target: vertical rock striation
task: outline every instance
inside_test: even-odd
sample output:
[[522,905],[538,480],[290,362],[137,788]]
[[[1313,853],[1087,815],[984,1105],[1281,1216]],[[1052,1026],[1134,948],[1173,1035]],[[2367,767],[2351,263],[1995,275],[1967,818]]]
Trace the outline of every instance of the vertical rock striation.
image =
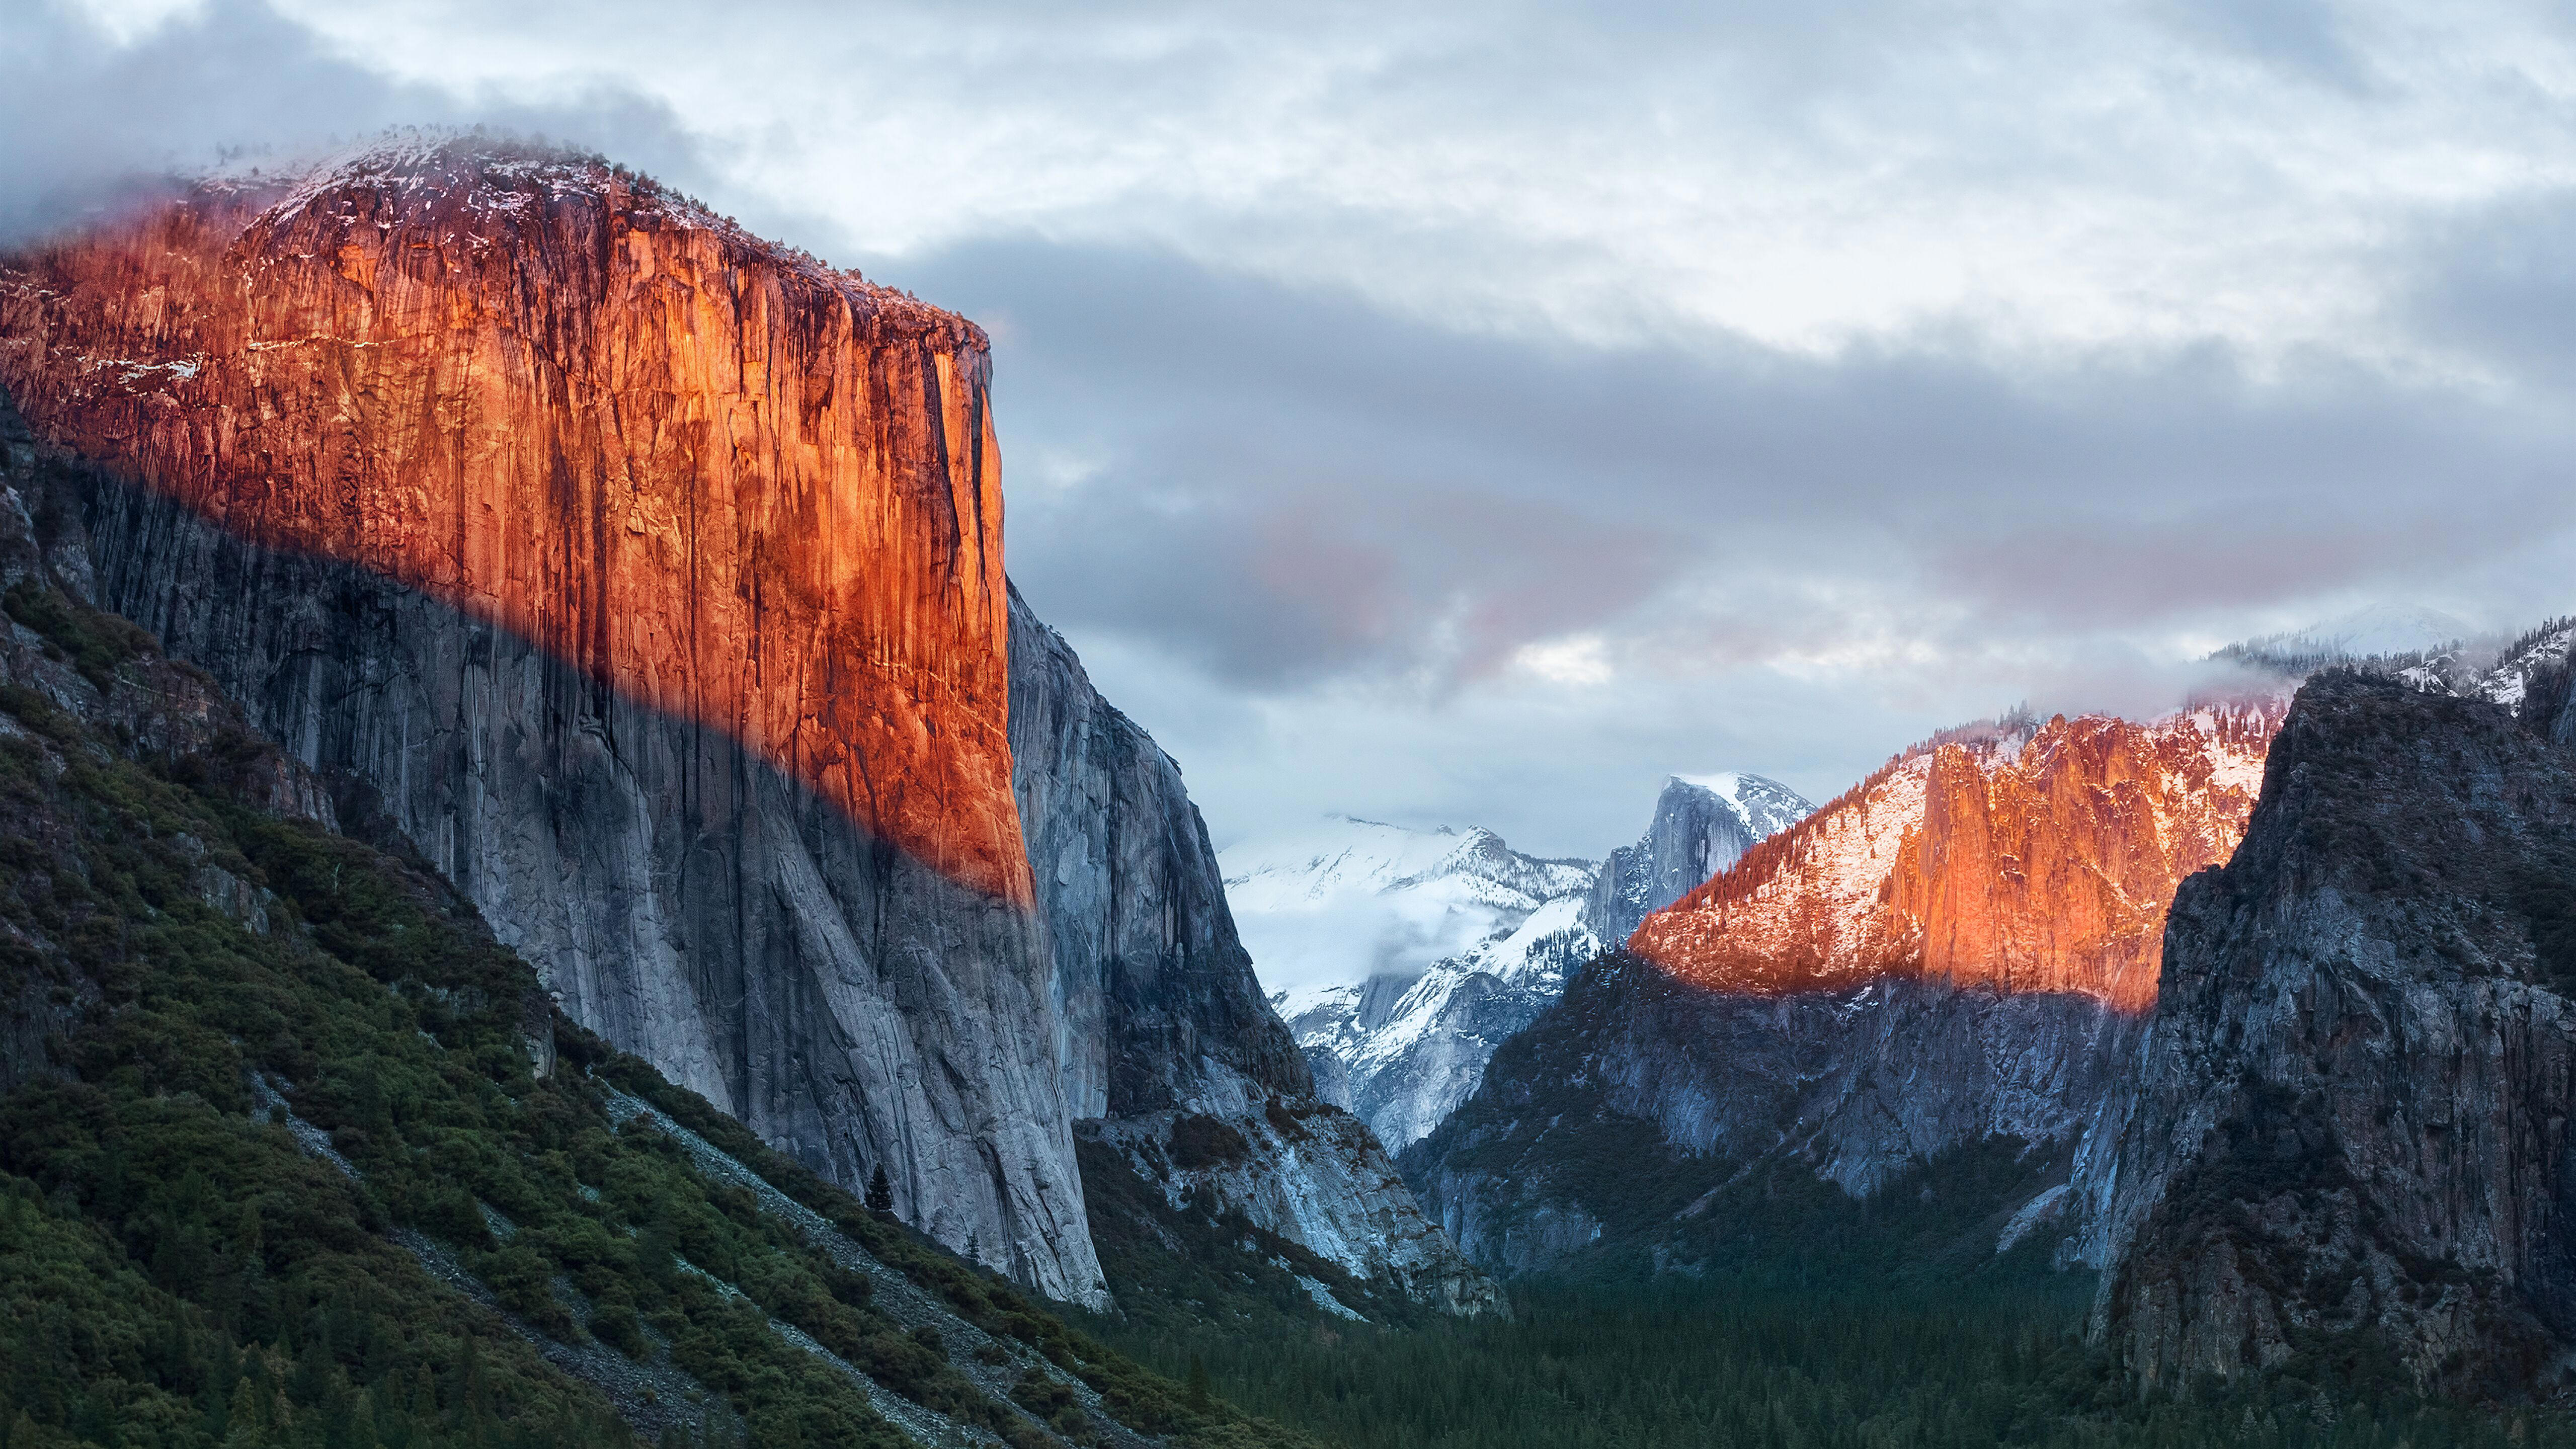
[[1097,694],[1072,649],[1012,594],[1012,743],[1020,806],[1064,1037],[1063,1095],[1090,1135],[1175,1208],[1191,1202],[1233,1212],[1354,1272],[1451,1311],[1480,1312],[1494,1303],[1494,1290],[1426,1220],[1365,1125],[1318,1101],[1306,1060],[1262,994],[1230,912],[1215,853],[1175,763],[1136,725]]
[[1755,992],[1834,988],[1893,973],[1912,973],[2009,992],[2075,992],[2135,1013],[2153,1002],[2164,910],[2183,877],[2228,858],[2253,804],[2277,708],[2201,709],[2145,725],[2102,715],[1961,734],[1907,754],[1643,924],[1630,944],[1637,953],[1705,986]]
[[2172,907],[2162,985],[2134,1096],[2096,1144],[2101,1161],[2078,1179],[2096,1205],[2098,1259],[2115,1264],[2096,1317],[2141,1380],[2159,1385],[2279,1363],[2329,1334],[2358,1330],[2380,1339],[2426,1388],[2513,1393],[2562,1385],[2576,1331],[2576,1176],[2567,1136],[2576,1087],[2576,760],[2554,739],[2555,695],[2517,721],[2496,705],[2417,692],[2389,679],[2324,674],[2303,688],[2272,750],[2261,804],[2233,861],[2186,882]]
[[353,818],[376,812],[460,887],[579,1017],[845,1185],[884,1165],[907,1217],[1053,1296],[1105,1302],[1075,1169],[1055,1006],[1011,784],[1007,602],[983,335],[959,319],[770,247],[646,183],[580,158],[453,142],[370,149],[289,186],[207,185],[129,224],[0,263],[0,378],[41,434],[98,462],[79,500],[98,598],[207,670],[299,759],[344,782]]
[[1558,1007],[1496,1056],[1479,1093],[1402,1160],[1426,1206],[1480,1264],[1522,1272],[1606,1238],[1651,1239],[1673,1227],[1672,1204],[1639,1196],[1599,1161],[1598,1143],[1636,1139],[1678,1159],[1669,1172],[1721,1181],[1773,1164],[1816,1176],[1863,1198],[1912,1168],[1993,1137],[2049,1146],[2055,1180],[2018,1185],[2031,1194],[2015,1239],[2068,1205],[2067,1164],[2116,1092],[2155,986],[2164,905],[2183,876],[2227,857],[2252,806],[2277,707],[2196,710],[2145,724],[2097,716],[1972,726],[1907,752],[1848,793],[1750,848],[1728,869],[1642,922],[1627,947],[1589,968]]

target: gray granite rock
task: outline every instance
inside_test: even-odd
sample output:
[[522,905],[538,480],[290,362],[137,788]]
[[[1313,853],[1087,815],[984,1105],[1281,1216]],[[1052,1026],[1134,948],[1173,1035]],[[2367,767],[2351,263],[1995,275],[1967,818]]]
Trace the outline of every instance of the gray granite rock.
[[[1424,1217],[1368,1127],[1319,1101],[1306,1060],[1261,991],[1228,909],[1216,855],[1175,763],[1137,725],[1097,695],[1073,650],[1014,594],[1012,600],[1012,745],[1023,830],[1031,858],[1064,1046],[1062,1094],[1094,1138],[1114,1148],[1176,1208],[1186,1199],[1209,1200],[1366,1278],[1392,1282],[1416,1299],[1465,1313],[1493,1307],[1496,1291]],[[1226,1144],[1225,1153],[1207,1158],[1175,1143],[1196,1134]]]
[[2110,1266],[2095,1322],[2142,1381],[2167,1384],[2276,1364],[2323,1335],[2362,1330],[2391,1349],[2423,1387],[2475,1393],[2566,1392],[2576,1333],[2576,1163],[2567,1132],[2576,1097],[2576,760],[2555,740],[2558,695],[2537,695],[2520,723],[2500,707],[2347,673],[2321,676],[2304,687],[2271,751],[2262,801],[2232,862],[2186,881],[2170,915],[2161,992],[2128,1099],[2105,1125],[2076,1179],[2091,1221],[2089,1255]]
[[636,704],[504,630],[414,591],[343,565],[245,544],[145,491],[87,471],[82,500],[97,603],[158,633],[170,653],[205,668],[289,753],[339,786],[342,822],[404,839],[472,899],[501,939],[535,965],[568,1013],[719,1105],[810,1167],[856,1190],[883,1163],[903,1215],[952,1248],[973,1244],[992,1265],[1052,1297],[1107,1302],[1084,1216],[1062,1065],[1068,1040],[1038,924],[1028,914],[944,880],[712,730]]

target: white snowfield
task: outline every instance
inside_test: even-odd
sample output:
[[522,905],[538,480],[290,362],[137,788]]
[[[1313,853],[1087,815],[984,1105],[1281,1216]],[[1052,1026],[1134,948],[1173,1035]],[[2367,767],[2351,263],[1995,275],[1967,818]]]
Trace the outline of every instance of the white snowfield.
[[[1592,919],[1601,865],[1524,856],[1487,829],[1414,830],[1346,816],[1295,835],[1240,845],[1221,853],[1220,864],[1237,927],[1274,1006],[1305,1050],[1324,1096],[1364,1117],[1391,1151],[1419,1140],[1474,1091],[1495,1048],[1561,995],[1571,975],[1607,947]],[[1669,787],[1658,809],[1712,795],[1756,840],[1804,816],[1812,807],[1795,793],[1757,775],[1675,777],[1696,790]],[[1646,839],[1620,857],[1649,855],[1659,832],[1651,827]]]
[[1489,830],[1417,830],[1347,817],[1333,817],[1310,831],[1231,847],[1220,855],[1220,868],[1239,932],[1266,986],[1301,994],[1321,987],[1353,985],[1372,976],[1417,974],[1441,960],[1471,952],[1508,933],[1548,900],[1588,891],[1596,868],[1586,862],[1543,861],[1514,852]]
[[2261,646],[2283,653],[2304,653],[2364,659],[2438,650],[2471,638],[2477,632],[2455,616],[2423,606],[2380,602],[2290,633],[2257,642]]

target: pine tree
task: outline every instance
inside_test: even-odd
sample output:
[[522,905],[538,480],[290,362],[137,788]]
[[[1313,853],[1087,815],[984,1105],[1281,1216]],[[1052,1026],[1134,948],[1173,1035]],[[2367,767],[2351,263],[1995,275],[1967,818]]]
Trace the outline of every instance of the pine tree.
[[866,1192],[865,1203],[870,1210],[881,1215],[890,1214],[893,1208],[893,1196],[890,1182],[881,1162],[874,1170]]
[[1212,1388],[1211,1378],[1203,1360],[1198,1354],[1193,1353],[1190,1358],[1186,1386],[1189,1405],[1194,1411],[1205,1412],[1210,1407]]

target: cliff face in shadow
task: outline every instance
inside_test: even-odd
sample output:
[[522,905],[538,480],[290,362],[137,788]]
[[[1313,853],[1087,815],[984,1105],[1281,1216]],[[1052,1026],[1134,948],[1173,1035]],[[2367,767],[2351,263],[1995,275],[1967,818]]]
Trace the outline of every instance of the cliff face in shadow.
[[2567,1151],[2576,1037],[2576,762],[2553,738],[2557,709],[2527,710],[2524,723],[2489,703],[2424,694],[2384,679],[2329,673],[2304,687],[2271,753],[2262,802],[2233,861],[2186,882],[2171,911],[2164,978],[2134,1102],[2105,1133],[2100,1167],[2084,1175],[2112,1262],[2097,1322],[2149,1383],[2281,1363],[2330,1336],[2358,1330],[2388,1347],[2426,1387],[2514,1392],[2558,1383],[2576,1321],[2576,1166]]
[[1352,1272],[1449,1311],[1480,1312],[1497,1302],[1495,1291],[1424,1218],[1374,1135],[1356,1118],[1319,1100],[1307,1062],[1262,992],[1229,910],[1217,858],[1175,763],[1137,726],[1098,695],[1066,641],[1036,617],[1012,594],[1012,736],[1020,803],[1064,1039],[1063,1092],[1087,1137],[1113,1150],[1123,1169],[1176,1210],[1188,1205],[1243,1218]]
[[[1077,1117],[1145,1143],[1211,1112],[1257,1135],[1311,1102],[1311,1081],[1238,946],[1204,831],[1168,756],[1091,690],[1078,659],[1008,591],[983,333],[961,319],[759,241],[645,180],[584,158],[477,141],[374,147],[293,182],[210,183],[117,226],[0,261],[0,379],[58,462],[47,548],[65,588],[143,625],[212,678],[332,792],[341,819],[424,856],[536,967],[567,1012],[710,1099],[812,1169],[858,1189],[883,1167],[903,1218],[1049,1295],[1106,1305],[1073,1145]],[[1233,1202],[1358,1271],[1392,1272],[1431,1297],[1469,1280],[1365,1131],[1268,1141],[1278,1162],[1227,1189]]]

